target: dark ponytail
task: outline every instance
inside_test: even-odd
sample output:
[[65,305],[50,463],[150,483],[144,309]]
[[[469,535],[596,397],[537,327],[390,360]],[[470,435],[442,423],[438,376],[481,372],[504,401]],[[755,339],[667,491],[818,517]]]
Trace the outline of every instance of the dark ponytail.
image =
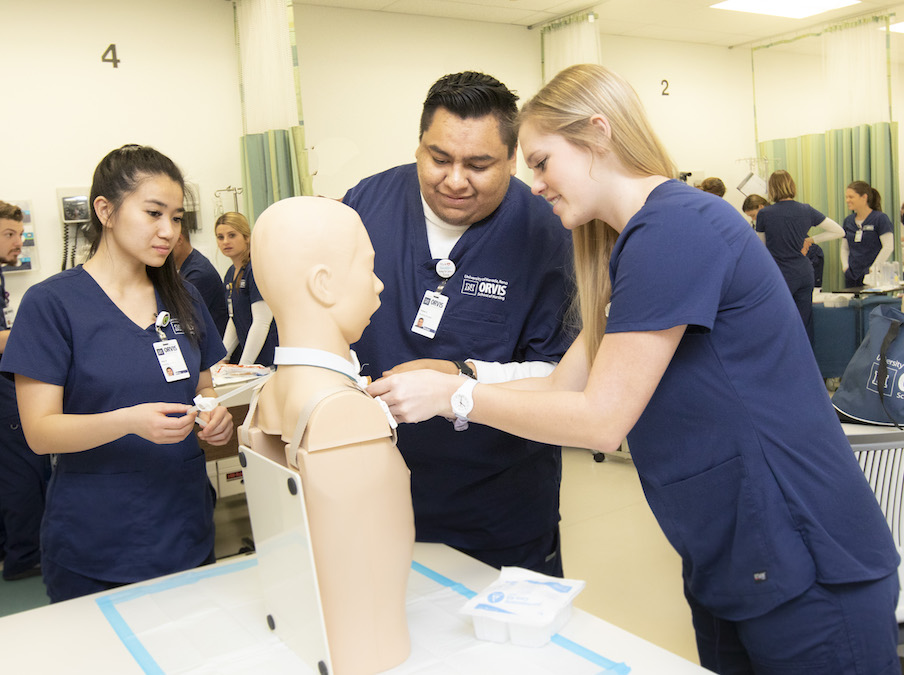
[[[165,176],[177,184],[184,193],[185,185],[181,170],[167,157],[152,147],[130,144],[114,150],[104,157],[95,169],[90,195],[92,208],[88,235],[91,242],[91,256],[96,252],[103,235],[103,226],[92,205],[98,196],[103,196],[114,206],[110,217],[114,218],[125,199],[138,188],[142,181],[155,176]],[[198,341],[197,317],[191,297],[179,276],[171,252],[161,267],[146,266],[147,273],[172,318],[177,319],[183,330],[194,343]]]
[[877,190],[864,181],[854,181],[846,187],[861,196],[867,195],[867,204],[869,208],[875,211],[881,211],[881,195]]
[[870,195],[868,199],[868,206],[873,210],[877,211],[881,211],[881,196],[877,189],[870,187]]

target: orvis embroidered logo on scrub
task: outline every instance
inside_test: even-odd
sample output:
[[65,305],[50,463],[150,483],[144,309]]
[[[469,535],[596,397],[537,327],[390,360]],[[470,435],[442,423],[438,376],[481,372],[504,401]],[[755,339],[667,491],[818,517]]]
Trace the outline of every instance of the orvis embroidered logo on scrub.
[[504,301],[506,296],[508,283],[507,281],[492,278],[480,277],[476,277],[469,275],[464,275],[461,291],[462,295],[490,298]]

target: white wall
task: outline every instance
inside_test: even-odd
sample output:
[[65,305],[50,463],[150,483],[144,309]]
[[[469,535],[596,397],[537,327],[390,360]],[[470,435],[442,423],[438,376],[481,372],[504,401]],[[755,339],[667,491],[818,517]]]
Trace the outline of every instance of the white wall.
[[[429,88],[441,75],[468,70],[478,70],[496,77],[525,99],[538,90],[540,82],[539,32],[516,26],[365,11],[295,5],[295,17],[306,142],[312,148],[317,174],[314,179],[314,193],[339,198],[362,178],[390,167],[415,161],[421,106]],[[518,176],[528,177],[523,167]]]
[[[392,166],[413,161],[422,102],[430,85],[443,74],[469,69],[491,73],[520,94],[522,103],[540,87],[540,43],[538,30],[495,24],[296,5],[296,24],[306,136],[318,172],[314,180],[315,193],[337,198],[362,178]],[[754,155],[749,52],[678,43],[603,36],[603,63],[627,77],[639,92],[655,126],[681,169],[701,170],[724,179],[729,188],[728,199],[739,207],[744,197],[733,189],[748,172],[748,164],[736,160]],[[662,80],[669,79],[669,96],[661,96]],[[519,178],[530,180],[530,176],[520,160]]]
[[[755,156],[753,125],[753,103],[748,51],[676,42],[636,39],[602,34],[601,39],[602,64],[620,74],[632,84],[644,104],[652,125],[681,171],[703,170],[706,176],[721,177],[727,188],[725,198],[739,209],[744,197],[735,188],[748,173],[750,167],[744,159]],[[668,81],[667,95],[663,95],[663,79]],[[698,182],[695,175],[688,182]]]
[[[94,168],[105,153],[128,142],[152,145],[172,158],[201,192],[201,231],[193,236],[194,245],[215,261],[213,231],[213,190],[241,183],[239,148],[241,125],[231,3],[220,0],[156,0],[139,4],[114,0],[30,0],[26,2],[3,2],[0,6],[0,81],[3,87],[0,142],[0,200],[31,200],[38,252],[38,270],[5,275],[15,305],[28,286],[60,270],[62,251],[61,229],[56,188],[89,186]],[[100,58],[111,42],[117,44],[118,68]]]
[[[220,0],[163,0],[140,4],[109,0],[33,0],[0,5],[4,37],[0,44],[0,79],[7,93],[0,115],[0,200],[32,200],[38,246],[38,271],[6,275],[15,302],[27,286],[59,270],[61,249],[57,187],[88,186],[94,166],[106,152],[126,142],[150,143],[172,157],[201,189],[201,229],[193,242],[223,270],[228,265],[213,245],[213,190],[241,183],[238,142],[241,128],[231,3]],[[471,68],[495,75],[527,100],[540,86],[540,34],[518,26],[298,5],[296,23],[306,135],[317,169],[315,192],[337,198],[361,178],[394,165],[413,161],[421,104],[429,86],[441,75]],[[602,35],[603,63],[625,76],[636,88],[658,132],[681,170],[699,170],[722,178],[728,187],[727,200],[739,207],[743,197],[734,188],[749,170],[744,158],[755,156],[750,51]],[[101,61],[101,54],[112,41],[118,45],[119,69]],[[794,54],[781,59],[784,81],[795,82]],[[770,95],[766,82],[758,81],[758,97]],[[662,96],[662,80],[669,80],[668,96]],[[531,179],[521,161],[519,177]]]

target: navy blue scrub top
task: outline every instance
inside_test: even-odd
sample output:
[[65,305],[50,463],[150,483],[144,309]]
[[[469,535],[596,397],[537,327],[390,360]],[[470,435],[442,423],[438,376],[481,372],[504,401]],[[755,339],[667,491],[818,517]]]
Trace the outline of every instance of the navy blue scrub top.
[[193,249],[182,263],[179,272],[182,277],[196,287],[209,311],[221,337],[224,335],[228,319],[228,313],[226,299],[222,282],[216,269],[210,261],[196,249]]
[[[417,358],[500,361],[559,361],[574,337],[562,325],[571,296],[572,239],[544,199],[531,195],[528,186],[513,177],[503,202],[490,217],[469,227],[449,253],[457,268],[442,292],[450,299],[434,339],[410,331],[426,290],[436,290],[440,281],[427,239],[425,217],[414,163],[371,176],[349,191],[343,200],[360,214],[375,249],[375,273],[385,285],[380,306],[355,348],[365,374],[375,379],[397,364]],[[438,541],[468,549],[501,548],[519,545],[550,533],[558,524],[558,494],[561,471],[560,447],[528,441],[482,425],[471,424],[465,432],[455,432],[451,423],[439,417],[417,424],[401,425],[397,443],[412,472],[412,488],[417,536],[419,541]]]
[[[236,271],[234,266],[230,267],[225,276],[224,282],[226,289],[227,298],[231,298],[234,325],[239,341],[239,345],[233,353],[232,360],[236,364],[241,357],[247,337],[253,321],[251,308],[254,302],[263,300],[254,279],[252,265],[249,261],[237,288],[233,282]],[[267,366],[273,365],[275,348],[278,344],[278,336],[275,320],[271,320],[270,326],[266,340],[254,363]]]
[[627,438],[647,499],[667,538],[681,555],[687,588],[698,601],[720,618],[737,621],[759,616],[808,589],[813,583],[846,583],[880,579],[897,570],[898,558],[888,525],[846,439],[826,391],[802,322],[777,266],[741,215],[725,201],[673,179],[655,188],[619,236],[611,257],[612,299],[606,332],[656,331],[682,325],[688,327],[653,396]]
[[[158,445],[132,434],[83,452],[58,454],[48,490],[42,535],[42,555],[83,576],[114,582],[132,582],[194,567],[211,555],[213,540],[212,500],[204,455],[193,432],[181,442]],[[159,339],[151,316],[146,327],[138,326],[120,310],[81,266],[56,274],[30,288],[24,296],[2,360],[2,371],[8,378],[13,372],[63,388],[63,413],[70,414],[100,413],[149,402],[193,403],[200,374],[226,356],[221,338],[195,287],[185,283],[194,305],[201,339],[193,344],[174,320],[164,330],[167,338],[177,340],[191,377],[167,383],[153,346]],[[166,309],[157,295],[158,312]]]
[[[849,263],[848,276],[853,280],[862,280],[872,266],[882,247],[880,238],[882,234],[893,232],[891,221],[884,212],[873,210],[867,215],[859,229],[856,223],[856,214],[847,215],[842,226],[845,232],[845,238],[848,244],[849,254]],[[854,242],[858,229],[862,230],[862,237],[860,242]]]
[[[15,386],[14,382],[10,379],[4,377],[0,377],[0,419],[17,416],[18,412],[16,399]],[[5,280],[2,271],[0,271],[0,330],[9,330],[9,328],[4,310],[8,307],[10,302],[8,293],[5,288]]]

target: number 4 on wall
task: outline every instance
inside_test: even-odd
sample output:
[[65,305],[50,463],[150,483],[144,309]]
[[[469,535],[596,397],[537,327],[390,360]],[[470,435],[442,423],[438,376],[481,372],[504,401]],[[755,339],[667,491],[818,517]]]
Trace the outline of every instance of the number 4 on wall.
[[118,68],[118,65],[120,61],[117,57],[116,47],[115,43],[111,43],[104,52],[102,56],[102,62],[107,63],[111,63],[114,68]]

